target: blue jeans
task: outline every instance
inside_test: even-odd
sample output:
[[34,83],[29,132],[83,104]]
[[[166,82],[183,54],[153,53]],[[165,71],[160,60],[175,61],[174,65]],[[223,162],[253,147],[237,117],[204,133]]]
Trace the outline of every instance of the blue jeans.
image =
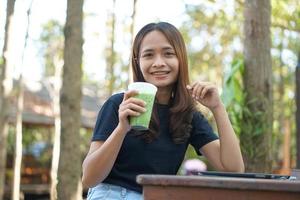
[[143,198],[142,194],[119,186],[103,183],[101,183],[96,186],[88,190],[87,199],[88,200],[143,200]]

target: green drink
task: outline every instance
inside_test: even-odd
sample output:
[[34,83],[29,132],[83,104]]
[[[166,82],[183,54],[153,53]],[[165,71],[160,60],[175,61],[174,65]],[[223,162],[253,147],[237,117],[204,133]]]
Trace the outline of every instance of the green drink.
[[149,83],[143,82],[135,82],[131,84],[128,86],[129,90],[135,90],[139,92],[135,97],[136,98],[141,99],[146,102],[146,112],[140,114],[142,115],[135,117],[130,117],[130,124],[134,129],[139,130],[147,130],[149,127],[154,101],[157,88],[153,85]]

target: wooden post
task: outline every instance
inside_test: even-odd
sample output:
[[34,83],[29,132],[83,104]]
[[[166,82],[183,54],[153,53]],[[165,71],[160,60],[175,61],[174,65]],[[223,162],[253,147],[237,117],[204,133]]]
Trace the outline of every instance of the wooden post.
[[290,144],[291,136],[290,123],[288,119],[285,119],[284,122],[284,134],[283,151],[283,165],[281,171],[282,174],[288,174],[292,173],[290,171],[291,164],[290,166]]

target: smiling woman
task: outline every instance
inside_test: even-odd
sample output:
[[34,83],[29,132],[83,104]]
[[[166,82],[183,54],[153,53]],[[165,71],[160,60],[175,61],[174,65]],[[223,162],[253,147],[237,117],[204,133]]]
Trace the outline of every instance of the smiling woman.
[[[136,176],[140,174],[169,174],[176,175],[183,160],[187,148],[190,143],[199,155],[204,155],[216,170],[231,171],[243,171],[244,167],[238,141],[232,128],[225,109],[220,99],[216,86],[212,83],[200,82],[189,84],[187,54],[184,41],[177,27],[165,22],[147,24],[137,34],[133,43],[131,63],[133,71],[133,78],[135,82],[150,82],[158,88],[150,123],[149,129],[145,131],[135,130],[129,123],[129,118],[137,116],[145,112],[145,102],[137,98],[138,91],[131,90],[111,96],[105,103],[99,113],[89,151],[83,163],[83,175],[82,180],[84,185],[89,188],[88,199],[116,199],[123,197],[135,200],[142,199],[142,187],[136,183]],[[212,111],[217,123],[220,139],[216,135],[207,121],[196,108],[196,103],[201,103]]]

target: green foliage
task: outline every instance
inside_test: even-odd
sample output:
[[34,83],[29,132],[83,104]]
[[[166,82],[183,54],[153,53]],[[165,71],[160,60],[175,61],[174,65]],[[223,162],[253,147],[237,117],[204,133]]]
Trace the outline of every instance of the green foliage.
[[[51,134],[53,130],[48,128],[38,127],[28,127],[24,126],[23,129],[23,136],[22,140],[23,148],[23,156],[31,156],[35,157],[35,159],[36,163],[30,163],[33,165],[37,165],[46,167],[50,167],[51,160],[52,156],[52,142],[51,138],[52,136]],[[14,155],[15,143],[15,131],[14,127],[10,127],[9,132],[8,139],[7,152],[10,158]]]
[[300,39],[299,35],[300,29],[300,9],[299,2],[295,0],[276,1],[272,0],[272,55],[273,77],[274,114],[273,133],[274,138],[273,143],[277,150],[274,154],[273,159],[278,162],[275,167],[280,168],[280,162],[283,158],[283,154],[280,153],[285,134],[291,134],[291,167],[295,167],[294,165],[296,158],[296,135],[295,114],[296,109],[295,100],[295,67],[297,63],[297,55],[300,51]]
[[276,27],[281,28],[288,30],[298,32],[299,34],[300,30],[300,10],[299,1],[295,0],[289,0],[281,1],[273,0],[271,1],[272,5],[272,27]]
[[[233,4],[219,0],[212,1],[206,0],[191,5],[187,4],[186,9],[187,19],[180,29],[185,39],[189,53],[189,59],[191,75],[192,80],[199,79],[199,75],[204,76],[204,79],[212,80],[223,85],[222,98],[226,106],[235,131],[239,137],[243,134],[243,140],[251,140],[250,142],[242,141],[242,151],[250,157],[259,156],[262,152],[255,152],[257,148],[253,148],[266,139],[265,137],[258,137],[267,129],[273,131],[271,136],[273,146],[275,146],[272,159],[275,163],[273,169],[280,166],[279,162],[282,158],[281,148],[282,148],[284,132],[284,120],[288,121],[292,135],[291,144],[292,160],[296,159],[295,152],[296,147],[295,134],[296,128],[294,123],[295,119],[295,77],[294,73],[297,60],[297,55],[300,50],[300,40],[299,36],[300,28],[300,8],[298,0],[290,0],[280,1],[272,0],[271,32],[272,44],[272,63],[273,93],[273,114],[274,118],[273,127],[267,127],[261,124],[267,120],[263,117],[263,113],[259,112],[250,111],[249,107],[258,100],[264,102],[261,96],[253,99],[246,104],[246,94],[244,89],[242,77],[243,71],[243,64],[242,59],[236,59],[241,57],[242,53],[242,48],[243,22],[244,18],[243,13],[243,1],[233,1]],[[227,72],[227,68],[231,68],[225,75],[222,81],[223,71]],[[194,155],[188,152],[192,158]],[[251,117],[256,120],[250,121]],[[264,106],[263,102],[260,106]]]
[[222,72],[225,66],[230,64],[232,58],[241,54],[239,45],[234,45],[240,41],[241,41],[242,30],[240,25],[243,19],[241,6],[238,4],[234,6],[235,12],[228,12],[228,10],[232,9],[232,5],[227,4],[222,1],[217,1],[213,2],[209,1],[203,1],[195,5],[186,4],[186,11],[188,18],[180,29],[186,42],[189,53],[189,59],[191,75],[191,79],[194,80],[204,79],[213,80],[220,85],[222,84]]
[[231,66],[231,70],[226,74],[221,97],[224,104],[227,110],[234,129],[237,135],[240,136],[241,132],[243,129],[243,127],[241,127],[241,123],[243,120],[243,112],[247,113],[248,111],[245,107],[245,96],[243,83],[242,78],[244,70],[244,65],[243,60],[238,58],[233,61]]
[[247,102],[244,106],[242,112],[242,119],[240,122],[241,131],[240,134],[242,152],[245,157],[250,160],[256,165],[255,160],[259,160],[264,161],[264,157],[269,153],[266,153],[272,151],[270,144],[272,138],[266,139],[271,132],[272,132],[272,128],[269,127],[266,113],[261,111],[254,111],[251,109],[252,105],[256,105],[264,100],[261,98],[254,98]]
[[[266,155],[272,154],[272,149],[271,145],[272,138],[271,134],[272,129],[267,122],[267,118],[269,115],[262,111],[267,102],[266,97],[249,97],[244,91],[243,77],[244,69],[244,64],[242,59],[238,58],[232,62],[231,69],[226,75],[224,84],[223,88],[222,99],[226,107],[235,132],[241,140],[241,150],[246,161],[246,164],[248,164],[247,169],[252,168],[251,163],[257,166],[257,162],[264,163]],[[262,105],[262,107],[258,109],[257,105]]]
[[[35,158],[35,164],[42,167],[46,167],[50,168],[52,157],[52,149],[53,143],[52,145],[53,140],[52,138],[54,134],[54,128],[45,127],[27,126],[23,126],[23,152],[24,156],[32,156]],[[81,142],[79,148],[81,153],[80,157],[83,159],[88,151],[90,143],[91,134],[91,130],[81,128],[80,133]],[[10,127],[9,132],[8,139],[7,152],[10,158],[14,155],[15,142],[14,144],[15,138],[15,131],[14,127]],[[34,166],[34,163],[30,163],[33,164]]]
[[55,66],[62,64],[63,58],[64,39],[63,32],[63,25],[61,25],[58,21],[54,20],[51,20],[44,24],[42,28],[43,30],[40,36],[42,57],[44,58],[45,66],[45,71],[44,75],[47,76],[53,76],[55,72]]
[[86,154],[88,151],[90,145],[92,133],[92,130],[81,128],[80,131],[80,137],[81,141],[79,149],[80,147],[80,149],[82,160],[86,155]]

